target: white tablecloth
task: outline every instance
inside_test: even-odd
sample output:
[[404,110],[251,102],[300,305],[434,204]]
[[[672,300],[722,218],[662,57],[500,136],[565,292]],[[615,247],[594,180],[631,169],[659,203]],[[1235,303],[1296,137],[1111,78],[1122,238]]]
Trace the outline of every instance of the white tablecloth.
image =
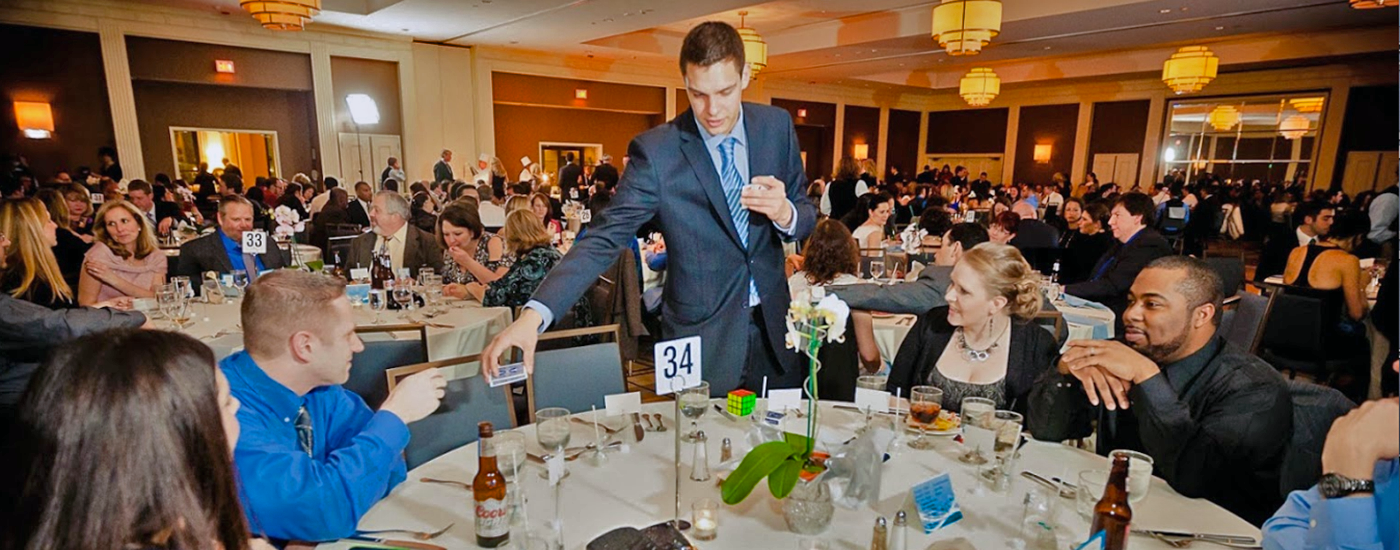
[[[429,360],[437,360],[479,353],[488,341],[512,322],[511,308],[499,307],[485,308],[473,300],[449,300],[447,313],[425,320],[435,325],[427,327]],[[221,359],[243,348],[241,331],[236,328],[239,323],[239,300],[231,300],[223,304],[196,304],[196,321],[182,331],[200,339],[213,349],[217,358]],[[366,307],[355,307],[354,314],[357,325],[371,325],[375,315]],[[455,375],[449,372],[449,378],[472,376],[478,373],[479,366],[473,363],[457,367]],[[404,313],[387,311],[382,314],[384,322],[397,324],[408,322]],[[366,334],[365,339],[400,337],[417,338],[412,334]],[[420,310],[412,313],[414,320],[423,320]]]
[[[1092,339],[1111,339],[1114,334],[1114,315],[1111,311],[1090,307],[1078,307],[1056,301],[1055,306],[1065,317],[1069,340]],[[894,315],[873,318],[873,326],[876,343],[884,360],[892,362],[902,343],[917,318],[913,315]]]
[[[1017,474],[1008,493],[994,493],[981,484],[973,467],[956,461],[961,446],[950,438],[943,438],[935,450],[905,452],[885,463],[879,503],[852,511],[838,506],[831,526],[823,536],[832,550],[868,547],[876,516],[891,518],[904,506],[910,485],[949,471],[965,519],[929,536],[910,524],[908,549],[924,549],[934,542],[955,543],[945,548],[1003,550],[1020,527],[1023,497],[1033,483]],[[630,428],[617,436],[631,445],[627,452],[610,453],[608,463],[596,468],[581,460],[567,463],[572,475],[563,480],[562,492],[565,549],[581,549],[592,539],[619,526],[643,527],[671,519],[674,505],[674,404],[668,402],[645,405],[646,410],[665,415],[670,432],[647,432],[644,442],[634,444]],[[430,542],[452,549],[475,548],[472,495],[460,488],[418,482],[423,477],[471,482],[476,470],[478,452],[475,443],[451,452],[411,471],[407,480],[368,512],[359,525],[363,530],[392,528],[432,531],[454,524],[444,535]],[[718,539],[697,543],[702,549],[794,549],[798,536],[786,529],[779,503],[769,493],[766,482],[760,482],[746,501],[733,507],[721,504]],[[1181,496],[1156,478],[1146,499],[1134,506],[1134,528],[1167,529],[1260,537],[1259,530],[1210,502]],[[1031,441],[1025,448],[1017,469],[1074,479],[1081,470],[1108,469],[1105,458],[1059,444]],[[551,488],[538,474],[540,467],[526,464],[519,477],[526,492],[531,529],[542,534],[554,512]],[[717,464],[722,438],[732,438],[737,458],[748,449],[743,436],[748,420],[730,421],[710,410],[700,423],[707,435],[712,470]],[[682,444],[682,515],[689,520],[691,503],[703,497],[721,502],[717,482],[691,482],[688,477],[693,446]],[[1088,533],[1088,521],[1076,512],[1073,500],[1057,499],[1062,548]],[[823,407],[823,433],[844,438],[862,423],[863,414]],[[591,427],[573,424],[573,447],[593,441]],[[1135,549],[1169,548],[1164,543],[1135,535],[1130,545]],[[532,426],[526,426],[527,451],[540,454]],[[348,541],[325,544],[320,548],[344,550],[356,545]],[[616,428],[628,425],[620,418],[604,420]]]

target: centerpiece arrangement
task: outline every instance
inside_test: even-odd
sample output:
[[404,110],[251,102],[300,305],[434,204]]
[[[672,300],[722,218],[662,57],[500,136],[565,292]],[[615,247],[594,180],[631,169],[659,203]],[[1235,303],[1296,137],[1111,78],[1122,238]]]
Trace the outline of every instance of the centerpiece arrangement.
[[[278,206],[272,214],[277,226],[274,231],[274,235],[278,241],[286,241],[290,243],[289,248],[292,266],[298,266],[304,269],[314,271],[318,270],[323,266],[323,262],[314,262],[308,263],[304,262],[297,247],[296,234],[302,232],[305,227],[305,221],[301,220],[298,212],[287,206]],[[318,263],[322,265],[310,265]]]
[[770,441],[754,446],[722,485],[722,501],[733,506],[745,500],[759,481],[767,477],[770,494],[781,500],[793,496],[784,506],[790,529],[802,533],[820,532],[829,524],[833,510],[830,493],[821,479],[825,469],[821,453],[815,450],[819,427],[818,373],[822,366],[818,356],[821,346],[828,342],[843,342],[850,310],[847,304],[834,295],[826,295],[820,286],[793,298],[786,319],[787,330],[786,343],[788,348],[797,350],[808,357],[808,372],[802,388],[807,397],[805,435],[784,432],[782,440]]

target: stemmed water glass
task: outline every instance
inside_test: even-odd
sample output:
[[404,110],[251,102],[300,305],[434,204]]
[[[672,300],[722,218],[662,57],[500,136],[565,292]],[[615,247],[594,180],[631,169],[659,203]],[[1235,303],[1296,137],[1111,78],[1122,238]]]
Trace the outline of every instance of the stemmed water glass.
[[933,449],[934,441],[926,436],[926,431],[934,422],[941,411],[943,391],[937,387],[923,385],[911,387],[910,398],[910,408],[906,424],[919,430],[919,437],[909,443],[908,447],[919,450]]
[[238,289],[240,298],[244,295],[246,288],[250,285],[251,281],[249,274],[246,270],[234,270],[232,273],[232,279],[233,285]]
[[368,299],[370,307],[375,313],[373,324],[379,325],[383,323],[381,316],[382,312],[387,308],[387,302],[385,290],[381,289],[372,289],[368,291]]
[[992,452],[996,438],[996,433],[992,428],[992,416],[996,408],[996,403],[992,400],[980,397],[965,397],[961,403],[961,414],[964,445],[966,452],[958,458],[961,462],[977,465],[986,464],[988,455]]
[[688,442],[696,442],[699,431],[698,420],[703,417],[710,405],[710,386],[708,382],[702,381],[697,386],[681,390],[678,399],[682,414],[691,420],[691,430],[681,436],[682,440]]
[[885,270],[886,269],[882,258],[881,260],[875,261],[870,264],[870,271],[872,279],[877,282],[883,277]]
[[401,280],[390,287],[390,283],[386,282],[386,289],[390,290],[393,301],[397,304],[404,315],[408,314],[409,307],[413,299],[413,292],[412,285],[406,280]]
[[[857,388],[878,391],[886,391],[888,379],[887,376],[877,375],[865,375],[857,377]],[[872,421],[874,411],[867,408],[865,411],[865,424],[862,430],[868,430]]]
[[[567,409],[556,407],[537,410],[535,416],[537,441],[541,447],[550,453],[550,457],[563,453],[571,438],[571,427],[568,422],[571,414]],[[542,477],[549,478],[547,469],[542,473]],[[568,474],[567,468],[564,475],[565,478]]]

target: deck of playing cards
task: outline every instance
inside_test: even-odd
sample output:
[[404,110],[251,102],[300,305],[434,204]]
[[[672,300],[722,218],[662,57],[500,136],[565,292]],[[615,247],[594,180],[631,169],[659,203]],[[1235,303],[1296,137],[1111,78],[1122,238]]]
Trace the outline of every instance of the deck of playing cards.
[[524,380],[528,377],[524,363],[520,362],[500,366],[495,376],[490,379],[490,387],[496,387]]

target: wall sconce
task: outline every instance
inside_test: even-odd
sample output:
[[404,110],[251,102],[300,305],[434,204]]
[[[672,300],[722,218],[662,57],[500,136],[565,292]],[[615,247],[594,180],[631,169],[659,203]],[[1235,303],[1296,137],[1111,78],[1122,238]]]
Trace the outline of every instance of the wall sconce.
[[1038,163],[1046,163],[1050,162],[1052,151],[1052,146],[1049,144],[1037,144],[1034,146],[1033,157],[1034,161]]
[[217,73],[222,73],[231,74],[235,73],[235,66],[232,60],[215,59],[215,69]]
[[15,101],[14,106],[17,124],[27,138],[34,139],[51,139],[54,128],[53,117],[50,104],[45,102],[25,102]]
[[350,94],[346,96],[346,101],[349,108],[352,120],[356,125],[367,124],[375,124],[379,122],[380,117],[376,102],[369,96],[365,94]]
[[797,111],[797,116],[800,118],[805,118],[809,115],[807,109],[803,108],[799,108]]
[[854,157],[858,160],[863,160],[869,158],[869,144],[860,143],[854,145]]
[[578,88],[574,92],[574,98],[580,100],[584,100],[588,99],[588,89]]

